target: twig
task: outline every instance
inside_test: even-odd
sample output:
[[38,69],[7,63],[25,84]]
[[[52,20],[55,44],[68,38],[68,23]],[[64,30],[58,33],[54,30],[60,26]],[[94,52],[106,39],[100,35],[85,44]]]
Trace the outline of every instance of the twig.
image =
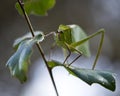
[[[56,95],[59,96],[56,85],[55,84],[54,77],[53,79],[52,71],[49,67],[47,61],[47,59],[46,59],[43,51],[40,44],[38,43],[36,44],[43,59],[45,63],[50,76],[54,87],[56,92]],[[34,30],[32,26],[31,22],[27,14],[24,9],[23,4],[21,1],[22,0],[17,0],[21,8],[24,15],[26,21],[29,27],[31,33],[34,38],[35,34],[34,36]]]

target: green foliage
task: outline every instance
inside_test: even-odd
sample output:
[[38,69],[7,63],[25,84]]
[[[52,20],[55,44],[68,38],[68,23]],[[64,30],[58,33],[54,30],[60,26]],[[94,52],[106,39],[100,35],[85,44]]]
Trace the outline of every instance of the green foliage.
[[17,77],[21,82],[22,83],[26,81],[27,80],[27,76],[26,75],[28,70],[28,66],[30,62],[30,58],[32,53],[32,47],[35,43],[43,40],[43,35],[39,34],[37,35],[36,36],[36,37],[26,40],[22,40],[21,38],[22,41],[19,45],[19,46],[16,52],[11,56],[6,65],[8,66],[12,75],[13,76]]
[[[30,61],[30,58],[32,54],[32,49],[33,45],[37,43],[38,46],[37,46],[41,54],[43,59],[45,62],[51,77],[57,96],[58,96],[57,88],[56,87],[52,76],[52,72],[51,72],[54,67],[61,66],[63,67],[72,75],[79,78],[88,84],[91,85],[95,83],[97,83],[106,88],[112,91],[115,91],[115,86],[116,88],[114,74],[110,72],[94,70],[87,69],[77,68],[71,65],[73,62],[69,64],[63,64],[59,62],[54,60],[50,61],[47,61],[46,57],[44,56],[44,52],[42,52],[42,49],[39,43],[43,41],[45,36],[42,32],[38,31],[34,32],[33,31],[32,34],[34,33],[35,36],[33,36],[29,33],[15,40],[13,47],[14,48],[16,52],[11,56],[6,65],[8,66],[12,75],[13,76],[19,79],[21,83],[24,83],[27,79],[27,74]],[[55,32],[55,41],[57,45],[64,49],[67,54],[66,50],[67,50],[70,52],[79,53],[79,56],[81,56],[81,54],[87,57],[91,56],[90,55],[89,44],[89,40],[97,35],[100,35],[101,33],[101,38],[97,53],[92,69],[94,69],[94,68],[99,57],[103,42],[104,38],[104,30],[102,29],[95,33],[89,36],[87,36],[83,29],[79,26],[74,24],[72,25],[60,25],[57,32]],[[16,8],[21,15],[24,15],[27,22],[31,30],[32,29],[33,29],[30,21],[28,15],[32,14],[35,15],[46,15],[48,10],[52,8],[55,4],[55,0],[18,0],[18,2],[16,4]],[[67,61],[67,56],[65,60]],[[70,54],[71,55],[70,53],[68,56],[68,58]]]
[[91,85],[94,83],[97,83],[108,89],[112,91],[116,91],[115,90],[116,85],[115,87],[115,81],[114,74],[110,72],[104,71],[92,70],[86,69],[82,69],[74,67],[69,67],[71,68],[66,68],[69,72],[70,73],[75,76],[81,79],[88,84]]
[[62,66],[72,75],[79,78],[88,84],[91,85],[94,83],[97,83],[108,89],[112,91],[115,91],[116,85],[115,86],[115,81],[114,74],[110,72],[104,71],[93,70],[87,69],[77,68],[73,66],[68,66],[68,64],[63,64],[57,61],[51,60],[53,61],[48,61],[49,66],[52,70],[54,67],[61,66]]
[[[39,15],[47,15],[47,11],[52,8],[53,8],[53,7],[55,4],[55,0],[23,0],[24,6],[24,10],[25,8],[26,13],[30,15],[30,14]],[[16,8],[20,14],[24,14],[23,13],[19,5],[19,3],[16,3]]]
[[[15,40],[13,46],[17,51],[13,54],[9,60],[8,59],[7,65],[9,68],[12,75],[18,78],[21,82],[22,83],[26,81],[27,77],[26,75],[28,70],[28,66],[29,64],[30,58],[32,51],[32,47],[35,43],[40,42],[42,42],[44,39],[44,35],[42,32],[38,31],[37,31],[33,33],[35,33],[35,37],[31,37],[33,36],[29,33]],[[77,25],[60,25],[58,31],[55,36],[56,43],[62,48],[66,48],[64,44],[69,44],[67,45],[71,52],[77,50],[81,52],[82,52],[83,55],[88,56],[90,55],[89,47],[88,42],[89,39],[92,38],[97,35],[105,31],[102,29],[95,33],[89,36],[87,36],[83,30]],[[115,90],[115,81],[114,74],[110,72],[94,70],[87,69],[77,68],[73,66],[69,66],[69,64],[63,64],[59,62],[52,60],[54,61],[47,61],[48,65],[51,70],[55,67],[60,66],[62,66],[72,75],[79,78],[88,84],[91,85],[94,83],[97,83],[110,90],[113,91]],[[72,40],[67,40],[70,39]],[[83,49],[85,50],[82,50]]]

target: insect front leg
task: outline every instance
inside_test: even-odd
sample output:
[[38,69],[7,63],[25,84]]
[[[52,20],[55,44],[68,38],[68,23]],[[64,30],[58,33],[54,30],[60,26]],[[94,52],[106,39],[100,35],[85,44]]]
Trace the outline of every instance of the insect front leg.
[[[50,48],[49,57],[48,55],[48,60],[52,59],[51,58],[52,50],[55,48],[56,44],[57,43],[53,43],[51,47]],[[54,36],[52,37],[56,36],[56,32],[51,32],[47,34],[46,33],[45,37]]]
[[53,43],[51,47],[50,46],[50,50],[48,60],[51,60],[52,52],[53,54],[52,50],[55,48],[56,44],[57,43]]

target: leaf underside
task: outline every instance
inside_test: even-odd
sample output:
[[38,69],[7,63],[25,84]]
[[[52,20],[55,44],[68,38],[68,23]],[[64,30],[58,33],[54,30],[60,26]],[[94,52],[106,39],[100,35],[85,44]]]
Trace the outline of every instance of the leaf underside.
[[21,83],[24,83],[27,79],[28,66],[30,62],[30,58],[32,54],[32,48],[34,44],[40,41],[42,41],[40,40],[44,37],[40,34],[37,35],[33,38],[23,40],[19,43],[17,44],[19,44],[17,49],[15,53],[11,56],[6,65],[7,65],[10,70],[10,71],[12,75],[13,76],[19,79]]
[[7,63],[7,65],[9,68],[12,75],[18,78],[21,82],[22,83],[26,81],[27,79],[26,74],[28,70],[28,66],[30,57],[32,52],[31,48],[33,44],[30,42],[26,40],[27,41],[24,41],[20,44],[18,49],[10,58]]
[[51,60],[53,61],[50,61],[48,62],[49,66],[51,69],[58,66],[62,66],[72,75],[79,78],[88,84],[91,85],[95,83],[99,84],[104,87],[112,91],[115,91],[116,85],[114,74],[114,73],[109,72],[105,71],[93,70],[87,69],[77,68],[73,66],[68,67],[66,64],[64,65],[61,63],[57,61]]

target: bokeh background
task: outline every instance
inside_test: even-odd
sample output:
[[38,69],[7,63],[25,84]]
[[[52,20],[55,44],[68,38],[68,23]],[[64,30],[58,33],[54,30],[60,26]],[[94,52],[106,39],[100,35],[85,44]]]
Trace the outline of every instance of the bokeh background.
[[[96,86],[88,87],[88,85],[82,84],[81,80],[79,84],[78,82],[78,78],[77,80],[72,77],[66,73],[64,69],[60,69],[56,68],[54,73],[55,75],[55,79],[57,83],[58,89],[60,93],[60,96],[79,96],[83,94],[83,95],[88,96],[120,96],[119,84],[120,80],[120,74],[119,70],[120,66],[120,31],[119,33],[120,27],[120,0],[73,0],[56,0],[56,4],[54,8],[48,12],[48,16],[42,17],[34,16],[30,16],[33,26],[35,30],[41,30],[46,33],[53,31],[56,31],[59,25],[62,24],[77,24],[81,26],[86,32],[88,35],[91,34],[101,28],[103,28],[106,30],[105,35],[105,39],[101,56],[98,64],[96,68],[100,69],[109,70],[116,73],[117,87],[116,91],[115,92],[111,92],[99,86]],[[11,77],[8,68],[6,68],[5,64],[9,58],[13,53],[12,45],[14,40],[29,31],[28,27],[23,17],[19,15],[14,6],[15,6],[16,0],[2,0],[0,4],[0,96],[39,96],[37,95],[44,96],[55,96],[54,90],[52,90],[52,85],[48,85],[50,84],[49,76],[47,75],[45,66],[40,58],[40,56],[35,46],[36,51],[34,51],[34,54],[31,61],[32,65],[30,66],[30,70],[28,74],[28,79],[27,83],[23,84],[19,84],[21,83],[16,79]],[[92,57],[89,59],[84,59],[78,60],[78,63],[76,61],[76,66],[81,61],[84,66],[84,62],[89,64],[85,64],[86,67],[90,67],[91,65],[88,66],[93,59],[97,49],[97,45],[99,38],[99,36],[96,37],[90,41],[90,47],[92,51]],[[53,41],[52,36],[43,42],[42,45],[45,52],[45,54],[48,54],[50,47],[50,43],[51,45]],[[58,48],[56,48],[54,53],[59,55],[52,56],[60,60],[62,60],[61,52],[56,49]],[[84,85],[79,89],[78,85]],[[69,89],[70,87],[71,85],[74,89]],[[60,76],[64,76],[61,80]],[[85,89],[83,86],[86,86]],[[89,90],[92,89],[91,91]]]

